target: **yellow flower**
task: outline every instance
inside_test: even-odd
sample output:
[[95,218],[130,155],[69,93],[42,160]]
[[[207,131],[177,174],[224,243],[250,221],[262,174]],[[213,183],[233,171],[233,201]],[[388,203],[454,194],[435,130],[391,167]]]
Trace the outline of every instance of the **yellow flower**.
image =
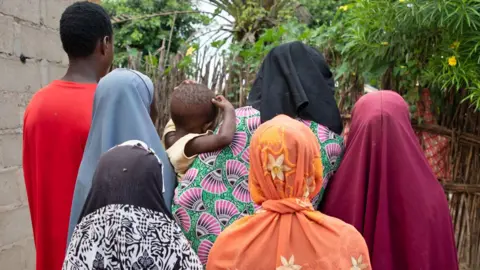
[[284,154],[280,155],[276,160],[270,153],[268,156],[268,163],[267,168],[271,173],[272,179],[278,178],[279,179],[283,181],[285,179],[284,172],[288,172],[292,169],[286,165],[282,164],[284,163]]
[[277,267],[276,270],[300,270],[302,267],[299,265],[295,265],[294,262],[294,255],[292,255],[288,262],[282,255],[281,258],[282,266]]
[[186,56],[192,55],[195,50],[195,48],[193,47],[189,47],[186,52]]
[[352,265],[352,266],[350,270],[360,270],[365,269],[369,266],[366,264],[362,264],[363,258],[361,254],[358,259],[356,259],[353,257],[351,257]]
[[400,3],[402,3],[406,2],[406,0],[399,0]]
[[457,60],[455,56],[452,56],[448,58],[448,64],[451,66],[456,66],[457,64]]
[[455,49],[456,49],[460,46],[460,42],[458,41],[454,41],[456,42],[453,42],[451,46],[450,47],[450,48]]
[[344,6],[340,6],[339,9],[339,10],[346,11],[348,10],[348,5],[342,5]]
[[389,43],[385,41],[381,43],[381,45],[388,46],[389,44]]

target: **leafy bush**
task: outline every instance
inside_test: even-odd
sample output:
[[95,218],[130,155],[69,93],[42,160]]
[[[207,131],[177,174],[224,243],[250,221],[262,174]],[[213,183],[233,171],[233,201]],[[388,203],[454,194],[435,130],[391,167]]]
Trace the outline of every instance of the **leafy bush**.
[[[192,6],[192,1],[188,0],[170,0],[166,1],[150,0],[105,0],[101,3],[111,17],[124,18],[133,18],[133,20],[127,20],[114,24],[115,65],[127,66],[129,57],[142,57],[142,60],[150,54],[148,60],[153,61],[152,55],[162,46],[162,41],[170,42],[170,52],[175,53],[180,47],[195,31],[193,24],[202,22],[208,23],[206,16],[195,12]],[[153,16],[149,18],[139,19],[134,18],[159,13],[176,12],[193,12],[174,15],[174,14],[162,16]],[[173,34],[170,41],[170,33]]]
[[428,87],[439,96],[443,96],[445,91],[457,91],[466,88],[469,92],[469,98],[479,109],[480,105],[480,34],[480,0],[439,0],[435,1],[423,0],[401,0],[397,1],[385,0],[358,0],[353,3],[341,7],[332,26],[325,29],[320,43],[337,59],[341,66],[336,66],[337,76],[341,76],[344,84],[354,74],[361,74],[361,79],[380,88],[387,88],[399,90],[404,93],[408,100],[413,103],[417,100],[419,87]]

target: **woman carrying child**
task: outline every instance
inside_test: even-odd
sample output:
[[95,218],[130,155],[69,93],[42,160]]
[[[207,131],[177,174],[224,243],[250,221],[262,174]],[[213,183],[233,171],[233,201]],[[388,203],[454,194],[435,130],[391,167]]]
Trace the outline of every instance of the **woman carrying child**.
[[[323,169],[323,186],[314,199],[314,207],[318,204],[329,179],[338,166],[343,152],[342,125],[340,114],[335,102],[333,77],[322,55],[314,49],[299,42],[293,42],[274,48],[264,60],[248,99],[249,106],[235,109],[235,130],[232,141],[229,145],[214,151],[199,153],[192,162],[175,191],[172,213],[182,227],[187,238],[191,241],[193,249],[197,252],[203,264],[207,262],[209,251],[221,231],[241,217],[253,214],[259,207],[253,203],[248,189],[249,149],[251,137],[260,123],[267,121],[279,114],[285,114],[302,122],[314,132],[320,144]],[[213,133],[218,134],[227,131],[223,125]],[[278,164],[283,160],[273,160]],[[164,140],[168,141],[167,133]]]

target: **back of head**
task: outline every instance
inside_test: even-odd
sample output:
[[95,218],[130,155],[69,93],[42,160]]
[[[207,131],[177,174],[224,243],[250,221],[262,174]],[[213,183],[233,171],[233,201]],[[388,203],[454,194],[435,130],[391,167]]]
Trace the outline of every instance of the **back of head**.
[[285,115],[280,115],[259,126],[252,138],[250,154],[250,163],[249,186],[253,201],[259,205],[268,200],[279,200],[291,198],[297,198],[302,199],[309,203],[320,190],[322,185],[322,176],[323,170],[320,153],[320,147],[317,139],[310,129],[304,124]]
[[[371,145],[371,150],[379,151],[378,154],[383,151],[393,151],[397,154],[388,157],[389,161],[399,159],[394,164],[404,164],[406,167],[408,162],[416,167],[420,164],[426,169],[425,172],[431,179],[433,175],[425,158],[415,133],[411,125],[408,103],[397,93],[392,91],[384,90],[367,94],[360,98],[354,106],[349,134],[346,145],[345,159],[348,155],[358,153],[359,147],[366,147],[365,143]],[[370,158],[378,158],[373,152]],[[383,141],[382,146],[378,143]]]
[[367,94],[358,100],[352,112],[352,121],[349,134],[355,136],[360,129],[380,127],[384,129],[388,128],[393,130],[395,126],[385,126],[386,123],[405,128],[403,132],[407,132],[409,136],[414,135],[410,122],[408,105],[400,95],[392,91],[385,91],[385,90]]
[[[408,105],[400,95],[392,91],[379,91],[365,95],[355,104],[352,114],[351,124],[343,160],[332,182],[337,182],[337,184],[329,187],[328,194],[342,181],[340,178],[345,174],[350,184],[354,181],[365,182],[367,189],[383,184],[396,185],[399,191],[408,179],[421,179],[410,184],[419,188],[432,185],[439,186],[431,170],[411,125]],[[349,172],[358,168],[358,172],[362,171],[369,172],[366,174],[360,173],[352,177]]]
[[334,84],[333,75],[323,55],[316,49],[299,41],[295,41],[288,43],[284,44],[272,49],[271,53],[271,57],[276,58],[283,58],[288,57],[288,53],[292,55],[291,61],[299,65],[303,65],[310,62],[318,69],[323,77],[326,81],[329,87],[327,88],[334,93]]
[[253,85],[248,97],[248,104],[261,112],[261,122],[267,121],[279,114],[285,114],[294,118],[298,117],[305,120],[310,120],[327,127],[339,135],[342,131],[343,127],[340,115],[334,96],[334,83],[333,76],[322,54],[312,47],[297,41],[281,45],[271,50],[264,60]]
[[204,85],[195,83],[191,84],[183,83],[174,90],[171,99],[170,107],[171,113],[171,117],[176,127],[179,127],[187,129],[195,129],[215,120],[217,111],[212,101],[215,97],[214,92]]
[[66,8],[61,17],[60,22],[60,35],[63,47],[68,56],[72,58],[84,58],[93,54],[98,43],[105,37],[112,37],[113,31],[109,16],[106,12],[100,5],[85,1],[77,2]]
[[[343,160],[328,188],[320,210],[326,214],[339,218],[353,225],[363,234],[370,250],[374,250],[372,260],[374,269],[392,269],[398,267],[417,269],[427,266],[432,269],[437,267],[449,269],[455,260],[454,243],[448,207],[444,192],[434,175],[424,155],[410,122],[408,105],[399,94],[391,91],[380,91],[364,95],[356,104],[352,113],[351,127]],[[437,254],[445,254],[441,260],[437,260]],[[440,246],[434,243],[445,243]],[[391,258],[385,261],[386,256]]]
[[140,144],[136,145],[124,144],[113,148],[101,155],[93,177],[91,190],[89,199],[85,202],[85,206],[81,215],[83,217],[102,207],[113,204],[127,204],[145,208],[159,212],[167,213],[162,196],[162,185],[163,179],[161,165],[153,152],[146,149]]
[[95,98],[94,111],[100,109],[108,104],[115,106],[119,106],[119,101],[123,104],[126,102],[142,101],[139,105],[143,105],[148,112],[153,101],[154,89],[154,85],[150,78],[140,72],[129,69],[119,68],[114,70],[101,79],[97,87]]
[[[97,81],[107,73],[113,61],[113,36],[112,25],[109,17],[105,10],[100,5],[85,1],[81,2],[77,2],[66,8],[61,17],[60,22],[60,35],[63,47],[69,58],[70,66],[81,60],[88,60],[87,64],[76,70],[78,72],[83,72],[87,69],[93,70]],[[91,70],[87,73],[91,74]]]

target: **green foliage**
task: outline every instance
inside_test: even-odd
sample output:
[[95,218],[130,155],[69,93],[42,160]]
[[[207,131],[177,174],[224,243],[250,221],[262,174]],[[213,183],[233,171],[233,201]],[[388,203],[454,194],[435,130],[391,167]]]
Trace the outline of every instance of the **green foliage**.
[[[129,57],[141,55],[145,56],[154,57],[155,53],[162,45],[163,39],[168,44],[171,29],[173,28],[170,52],[176,53],[184,41],[192,35],[194,31],[193,24],[202,22],[209,23],[208,18],[197,13],[189,13],[187,14],[182,14],[163,16],[135,20],[130,20],[123,22],[114,24],[114,31],[115,57],[114,64],[123,66],[127,65]],[[193,11],[192,6],[192,2],[188,0],[167,0],[163,1],[155,0],[103,0],[102,4],[111,17],[125,15],[133,18],[161,12],[186,11]]]
[[217,12],[224,11],[234,18],[231,28],[235,41],[242,42],[248,41],[253,43],[264,30],[281,24],[295,17],[294,11],[299,2],[291,0],[278,0],[274,1],[252,0],[209,0],[210,3],[217,7]]
[[308,24],[300,23],[301,15],[294,16],[294,13],[298,13],[299,9],[292,9],[292,7],[284,9],[284,18],[289,19],[280,21],[280,23],[274,27],[264,29],[261,35],[251,44],[235,43],[230,47],[230,51],[235,55],[239,55],[244,60],[241,64],[241,68],[250,68],[249,72],[256,72],[264,58],[272,48],[282,44],[294,41],[301,41],[307,44],[320,49],[319,45],[323,40],[325,31],[330,24],[338,8],[348,0],[342,0],[338,1],[332,0],[302,0],[301,5],[311,12],[311,16],[315,19]]
[[249,69],[248,72],[256,72],[260,66],[265,57],[271,49],[281,44],[299,40],[311,45],[314,45],[315,41],[315,37],[319,36],[319,31],[316,29],[311,29],[295,20],[280,25],[274,28],[266,29],[258,38],[255,43],[235,43],[230,46],[230,52],[234,55],[240,56],[243,61],[238,61],[234,64],[241,70]]
[[[200,47],[198,43],[193,43],[187,50],[184,57],[181,60],[178,64],[177,68],[181,70],[188,76],[192,76],[195,72],[195,67],[194,63],[195,61],[194,56],[196,56],[195,52],[199,51],[199,47]],[[170,71],[171,67],[169,67],[165,72],[167,75]]]
[[[334,72],[339,90],[348,96],[351,91],[363,92],[363,84],[367,83],[382,89],[394,89],[403,94],[414,110],[421,88],[428,87],[431,91],[433,99],[445,103],[445,95],[454,91],[467,90],[469,95],[467,100],[480,109],[480,34],[480,0],[307,0],[291,1],[286,4],[282,1],[248,1],[210,0],[217,4],[218,9],[225,10],[235,18],[234,39],[228,50],[234,72],[241,73],[246,72],[255,73],[266,55],[272,48],[286,42],[300,40],[323,51]],[[299,15],[299,5],[308,11],[313,19],[306,23]],[[225,44],[225,40],[216,40],[210,45],[215,48],[220,48]],[[442,106],[447,104],[436,104]]]
[[311,15],[312,19],[308,26],[311,28],[315,28],[319,27],[323,25],[327,25],[328,26],[332,24],[336,14],[338,7],[348,4],[352,0],[300,0],[300,3],[308,10]]
[[428,87],[437,95],[443,95],[444,91],[468,89],[470,94],[469,99],[480,108],[480,34],[480,1],[476,0],[401,0],[397,1],[385,0],[358,0],[339,9],[332,27],[326,28],[320,43],[328,49],[334,57],[342,63],[336,70],[343,83],[347,81],[352,73],[361,73],[363,80],[380,88],[393,88],[404,93],[407,100],[413,103],[418,99],[418,87]]

